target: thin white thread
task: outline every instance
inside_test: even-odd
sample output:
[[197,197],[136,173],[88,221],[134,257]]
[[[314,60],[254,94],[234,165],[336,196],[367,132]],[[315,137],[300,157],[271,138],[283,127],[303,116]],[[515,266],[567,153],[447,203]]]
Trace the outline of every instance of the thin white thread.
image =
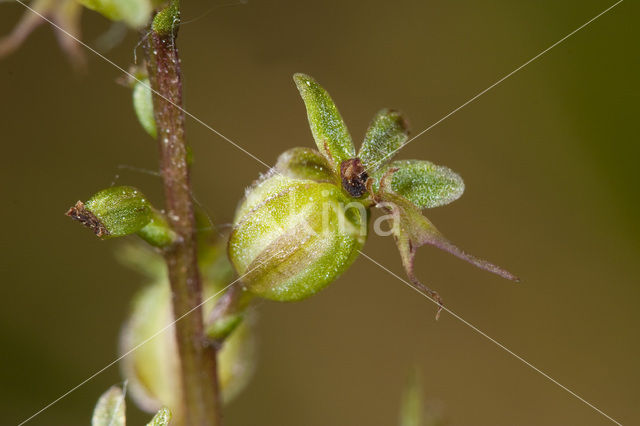
[[437,121],[426,128],[410,139],[401,146],[397,148],[372,165],[369,169],[374,170],[380,164],[406,146],[411,142],[430,130],[474,101],[534,61],[575,34],[582,29],[624,1],[625,0],[620,0],[609,7],[585,23],[562,38],[524,63],[511,72],[501,78],[491,85],[468,100],[464,103],[447,114]]
[[546,373],[535,366],[531,363],[502,344],[445,306],[440,304],[427,295],[421,292],[404,279],[385,267],[362,251],[358,250],[360,254],[384,270],[433,303],[441,309],[452,315],[452,316],[514,357],[532,369],[576,398],[609,420],[618,425],[623,426],[619,422],[591,403]]
[[14,0],[50,24],[57,29],[113,66],[123,73],[130,77],[179,110],[232,145],[257,161],[268,168],[270,168],[270,166],[259,158],[248,151],[197,117],[180,106],[176,104],[126,70],[108,58],[55,23],[26,4],[21,0]]
[[149,175],[155,177],[160,177],[163,175],[158,171],[156,171],[138,167],[125,164],[120,164],[116,166],[116,168],[122,170],[126,170],[142,174]]
[[[412,286],[406,281],[358,249],[363,256],[386,271],[417,292],[502,349],[599,413],[614,423],[621,426],[620,423],[574,392],[479,329],[448,308],[439,304]],[[29,10],[110,64],[159,96],[179,110],[268,168],[270,166],[180,106],[174,103],[121,67],[47,18],[24,3],[20,0],[14,0]],[[428,131],[493,88],[573,35],[625,0],[620,0],[517,68],[427,128],[409,140],[405,144],[388,154],[374,165],[378,164],[401,149],[409,143]],[[208,298],[164,328],[91,376],[22,422],[18,426],[23,425],[119,361],[172,326],[178,321],[221,293],[243,277],[254,270],[250,270],[214,295]]]

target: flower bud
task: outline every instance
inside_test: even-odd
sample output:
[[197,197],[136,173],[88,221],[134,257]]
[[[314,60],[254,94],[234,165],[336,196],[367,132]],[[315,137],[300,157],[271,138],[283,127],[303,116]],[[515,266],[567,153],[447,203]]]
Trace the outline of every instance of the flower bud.
[[133,187],[121,186],[106,189],[98,192],[85,203],[78,201],[66,214],[91,229],[100,238],[120,237],[136,233],[142,238],[154,246],[165,246],[173,242],[175,235],[163,216],[154,209],[142,193]]
[[316,293],[335,279],[352,263],[366,239],[367,212],[362,204],[353,204],[336,184],[289,177],[272,170],[248,191],[236,214],[233,231],[229,241],[229,255],[243,283],[250,292],[264,298],[281,301],[293,301],[303,299]]
[[135,188],[124,186],[107,188],[98,192],[85,203],[79,201],[66,214],[93,230],[98,237],[117,237],[132,234],[143,228],[151,220],[151,208],[145,197]]
[[[182,404],[180,360],[174,334],[174,326],[167,328],[174,320],[171,302],[171,289],[165,277],[141,290],[134,300],[131,313],[121,332],[119,352],[128,355],[122,359],[121,367],[123,374],[128,381],[129,394],[140,408],[153,413],[162,407],[169,407],[178,425],[185,414],[182,410]],[[247,321],[243,321],[228,337],[218,354],[219,381],[224,402],[228,402],[243,389],[250,377],[253,369],[253,341]],[[203,306],[203,317],[207,318],[219,297],[212,297],[223,287],[218,283],[206,280],[203,284],[203,298],[206,302]]]

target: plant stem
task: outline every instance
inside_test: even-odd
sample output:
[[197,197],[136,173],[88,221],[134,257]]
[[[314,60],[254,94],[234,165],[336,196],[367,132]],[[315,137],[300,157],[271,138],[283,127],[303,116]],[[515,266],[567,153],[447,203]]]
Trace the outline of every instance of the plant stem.
[[175,335],[179,353],[181,366],[185,424],[191,426],[219,426],[221,422],[220,399],[215,348],[207,343],[203,330],[203,315],[200,305],[202,298],[201,280],[197,262],[197,252],[194,211],[191,196],[189,173],[186,152],[184,112],[175,106],[182,106],[182,84],[179,57],[175,42],[177,31],[161,31],[152,26],[145,42],[145,51],[150,84],[154,91],[153,102],[160,154],[160,168],[164,184],[168,220],[177,237],[176,242],[164,251],[171,285],[174,318],[180,319],[175,325]]

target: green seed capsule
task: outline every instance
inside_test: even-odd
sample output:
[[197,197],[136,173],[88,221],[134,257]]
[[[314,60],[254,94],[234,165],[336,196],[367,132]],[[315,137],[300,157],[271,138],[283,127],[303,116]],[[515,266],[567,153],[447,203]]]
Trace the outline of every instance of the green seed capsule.
[[233,231],[229,243],[230,257],[242,281],[249,291],[260,297],[280,301],[297,301],[313,295],[334,280],[352,263],[366,239],[367,212],[360,203],[354,205],[338,186],[332,183],[289,177],[272,170],[248,191],[236,214]]
[[384,108],[374,117],[361,148],[357,153],[343,119],[328,93],[312,78],[303,74],[295,74],[294,79],[305,104],[310,128],[318,149],[294,148],[282,154],[274,168],[247,191],[244,200],[238,209],[229,243],[229,256],[246,289],[257,296],[278,301],[295,301],[311,296],[337,278],[355,259],[366,239],[369,208],[375,206],[385,210],[393,222],[392,231],[406,271],[414,288],[442,303],[439,295],[419,282],[414,273],[414,261],[417,248],[428,243],[449,252],[481,268],[513,280],[518,279],[503,269],[468,254],[450,242],[422,215],[421,210],[448,204],[461,196],[464,189],[463,179],[447,168],[424,161],[409,160],[390,162],[392,157],[408,140],[408,124],[399,112]]

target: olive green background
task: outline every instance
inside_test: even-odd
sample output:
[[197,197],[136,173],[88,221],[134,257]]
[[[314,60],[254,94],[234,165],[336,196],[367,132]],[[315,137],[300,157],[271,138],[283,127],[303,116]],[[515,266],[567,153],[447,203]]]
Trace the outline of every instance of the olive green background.
[[[624,424],[640,424],[639,311],[640,203],[638,199],[639,11],[638,3],[627,0],[404,148],[397,157],[425,159],[451,167],[466,180],[466,194],[451,205],[425,213],[453,242],[522,276],[521,285],[506,281],[429,247],[419,250],[416,273],[442,295],[448,307]],[[289,146],[313,146],[302,103],[290,77],[295,71],[311,74],[332,93],[358,144],[372,115],[382,106],[404,110],[416,134],[611,5],[614,1],[379,1],[361,2],[259,1],[220,7],[225,2],[184,2],[183,21],[179,39],[185,78],[185,105],[188,110],[270,165]],[[87,72],[75,74],[58,48],[51,29],[44,25],[30,37],[21,50],[0,62],[0,110],[2,210],[2,300],[0,312],[0,424],[17,424],[116,358],[118,328],[142,279],[113,260],[118,241],[101,242],[62,214],[72,203],[116,182],[138,186],[159,205],[162,199],[159,178],[120,167],[156,169],[156,147],[135,120],[128,90],[114,82],[122,74],[89,51]],[[312,299],[297,304],[259,303],[256,333],[259,340],[257,372],[248,389],[224,410],[227,426],[396,425],[401,390],[413,365],[419,367],[427,401],[440,407],[450,425],[607,425],[608,420],[445,312],[436,323],[434,305],[362,256],[336,283]],[[196,155],[192,174],[196,197],[220,226],[227,226],[244,188],[266,168],[192,120],[188,121],[188,137]],[[87,425],[97,396],[121,378],[115,365],[35,418],[32,425]],[[396,274],[404,276],[392,238],[371,236],[364,251]],[[103,18],[88,10],[83,16],[83,39],[91,45],[110,26]],[[137,35],[132,32],[106,56],[126,68],[132,61]],[[10,1],[0,5],[0,33],[7,34],[25,9]],[[130,424],[142,424],[149,418],[130,405]]]

